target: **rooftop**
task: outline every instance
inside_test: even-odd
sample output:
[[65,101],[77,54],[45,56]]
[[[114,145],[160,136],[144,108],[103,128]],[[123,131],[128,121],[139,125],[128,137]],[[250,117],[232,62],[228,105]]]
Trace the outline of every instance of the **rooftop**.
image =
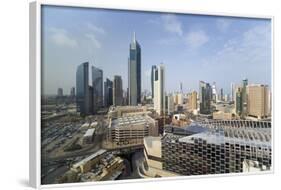
[[109,126],[114,127],[119,127],[131,125],[139,125],[146,124],[149,120],[152,121],[152,117],[151,119],[150,117],[145,115],[146,116],[138,115],[131,115],[133,116],[129,116],[121,117],[116,119],[112,119],[111,121],[111,125]]
[[95,128],[92,128],[88,129],[84,135],[84,137],[91,136],[92,136],[95,131]]
[[104,154],[106,151],[107,150],[101,149],[99,150],[93,154],[87,157],[73,165],[73,168],[77,168],[83,165],[89,161],[100,155]]

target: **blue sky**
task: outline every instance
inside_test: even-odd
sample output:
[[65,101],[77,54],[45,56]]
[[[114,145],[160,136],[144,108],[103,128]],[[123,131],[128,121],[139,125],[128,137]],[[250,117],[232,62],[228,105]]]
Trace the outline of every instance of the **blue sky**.
[[91,64],[104,70],[104,80],[108,78],[112,79],[114,75],[121,75],[123,80],[123,89],[127,88],[127,78],[129,47],[134,30],[137,39],[142,49],[142,91],[150,89],[150,71],[152,65],[157,65],[163,62],[166,70],[166,92],[178,91],[180,82],[183,82],[183,91],[198,90],[199,80],[203,80],[210,83],[216,82],[218,88],[224,88],[225,92],[230,92],[230,82],[239,84],[243,78],[248,78],[249,83],[259,83],[271,85],[271,21],[267,19],[257,19],[195,15],[123,11],[99,9],[92,9],[48,6],[44,6],[42,12],[42,40],[43,94],[56,94],[57,88],[62,87],[65,94],[69,94],[70,88],[75,85],[75,79],[76,67],[83,62],[87,61]]

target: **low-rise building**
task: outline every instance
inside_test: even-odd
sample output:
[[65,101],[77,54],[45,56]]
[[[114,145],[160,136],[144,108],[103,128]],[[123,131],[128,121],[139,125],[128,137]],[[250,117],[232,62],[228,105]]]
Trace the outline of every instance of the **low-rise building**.
[[110,153],[103,149],[100,149],[100,150],[93,154],[87,157],[72,165],[71,169],[65,173],[62,177],[60,177],[58,181],[59,183],[80,182],[100,181],[105,180],[113,180],[117,178],[117,177],[121,175],[125,167],[124,162],[123,164],[123,159]]
[[[248,167],[243,166],[243,162],[246,160],[258,161],[259,163],[258,167],[262,170],[270,170],[271,166],[271,128],[261,128],[256,125],[252,125],[248,127],[237,125],[231,125],[233,126],[226,125],[208,124],[210,125],[204,125],[205,131],[198,131],[190,135],[183,133],[186,131],[183,131],[168,133],[162,138],[162,155],[163,169],[182,175],[198,175],[211,174],[234,173],[242,172]],[[263,126],[263,122],[258,125]]]
[[234,114],[233,114],[229,112],[217,111],[218,112],[213,112],[213,119],[216,120],[230,120],[235,118]]
[[111,148],[118,147],[127,146],[142,145],[143,143],[143,137],[148,136],[158,136],[158,125],[157,121],[151,118],[151,117],[147,115],[141,116],[143,115],[134,115],[136,116],[121,117],[117,119],[111,119],[108,127],[107,136],[107,142],[108,148],[113,147]]
[[172,124],[178,126],[185,126],[190,124],[192,122],[188,119],[187,118],[185,114],[174,114],[172,120]]
[[93,142],[95,132],[95,128],[91,128],[87,130],[83,137],[82,142],[83,145],[90,144]]
[[147,136],[149,137],[144,137],[144,154],[145,158],[144,165],[144,171],[142,172],[146,173],[144,174],[150,177],[162,177],[177,176],[177,174],[163,170],[162,164],[161,145],[161,137],[157,137]]
[[109,110],[108,115],[109,118],[117,118],[125,116],[136,115],[142,115],[151,114],[151,111],[148,110],[147,106],[115,106],[117,107],[111,106]]

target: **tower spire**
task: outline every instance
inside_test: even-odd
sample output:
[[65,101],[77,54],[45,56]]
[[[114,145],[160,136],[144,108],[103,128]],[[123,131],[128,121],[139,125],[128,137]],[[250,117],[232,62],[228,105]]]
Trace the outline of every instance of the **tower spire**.
[[136,34],[134,30],[133,35],[133,42],[136,42]]

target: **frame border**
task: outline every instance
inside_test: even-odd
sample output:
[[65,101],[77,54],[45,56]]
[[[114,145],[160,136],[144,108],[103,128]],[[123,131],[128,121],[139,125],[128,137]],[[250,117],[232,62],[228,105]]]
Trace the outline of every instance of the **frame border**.
[[[274,104],[275,100],[274,94],[275,90],[274,73],[274,61],[275,63],[274,52],[274,16],[264,15],[255,15],[241,14],[218,12],[194,11],[186,9],[173,9],[133,7],[126,5],[104,5],[103,3],[97,2],[70,0],[61,2],[50,0],[37,0],[29,3],[29,82],[29,159],[29,182],[30,186],[39,189],[62,187],[72,187],[87,186],[104,185],[121,184],[145,182],[152,182],[172,180],[184,180],[215,177],[233,177],[274,174],[275,166],[275,136],[274,132],[275,124],[275,108]],[[53,184],[42,185],[41,182],[41,107],[41,12],[42,6],[54,6],[80,8],[87,8],[111,10],[151,12],[158,13],[189,14],[205,16],[232,17],[260,19],[271,19],[271,90],[272,126],[271,130],[272,134],[272,168],[270,171],[246,173],[237,173],[206,175],[187,176],[169,177],[141,179],[133,179],[118,181],[108,181],[75,183]]]

